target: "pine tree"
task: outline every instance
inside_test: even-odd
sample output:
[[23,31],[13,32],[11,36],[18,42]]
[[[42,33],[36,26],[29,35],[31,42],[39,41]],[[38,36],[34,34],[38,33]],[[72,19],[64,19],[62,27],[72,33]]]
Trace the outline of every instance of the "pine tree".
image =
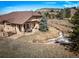
[[48,30],[47,20],[46,17],[42,17],[40,23],[40,25],[39,30],[45,32]]
[[77,11],[72,18],[71,23],[74,25],[73,30],[73,31],[70,36],[71,37],[71,41],[74,42],[70,45],[70,49],[71,51],[75,51],[79,52],[79,10],[77,10]]

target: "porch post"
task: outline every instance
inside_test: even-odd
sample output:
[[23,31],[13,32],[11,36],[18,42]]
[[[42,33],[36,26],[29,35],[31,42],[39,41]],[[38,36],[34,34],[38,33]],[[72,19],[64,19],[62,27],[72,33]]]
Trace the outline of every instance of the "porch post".
[[32,24],[31,23],[29,24],[31,31],[32,29]]
[[24,32],[24,25],[21,26],[21,31]]
[[6,27],[6,21],[4,24],[4,30]]
[[4,24],[4,27],[6,27],[6,21]]
[[17,24],[16,26],[16,32],[17,34],[20,33],[18,26]]
[[4,31],[6,31],[6,22],[4,22]]

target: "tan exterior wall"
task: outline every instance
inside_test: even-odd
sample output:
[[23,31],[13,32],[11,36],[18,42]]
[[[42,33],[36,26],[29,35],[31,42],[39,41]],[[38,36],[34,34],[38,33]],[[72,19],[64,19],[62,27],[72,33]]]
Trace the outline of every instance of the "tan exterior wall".
[[7,32],[19,33],[20,33],[18,26],[18,25],[9,24],[9,25],[6,23],[2,24],[4,25],[4,31]]
[[[23,25],[19,31],[19,25],[15,25],[14,27],[10,25],[6,25],[4,29],[5,32],[11,32],[19,34],[22,32],[24,32],[24,30]],[[20,30],[21,30],[21,31],[20,32]]]
[[7,25],[4,27],[4,31],[7,32],[16,32],[15,25],[13,28],[11,25]]

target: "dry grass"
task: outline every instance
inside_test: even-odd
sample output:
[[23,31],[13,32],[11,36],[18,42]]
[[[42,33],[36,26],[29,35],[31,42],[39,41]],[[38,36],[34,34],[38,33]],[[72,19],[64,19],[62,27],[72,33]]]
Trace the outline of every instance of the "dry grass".
[[13,58],[15,57],[20,58],[24,57],[23,58],[27,57],[25,58],[29,57],[27,58],[60,58],[60,57],[62,58],[67,57],[65,58],[70,57],[79,57],[79,55],[77,56],[76,56],[70,52],[66,51],[63,46],[57,45],[45,44],[41,44],[35,43],[35,44],[27,42],[24,42],[20,40],[22,39],[18,40],[9,39],[3,38],[5,39],[1,38],[3,39],[0,38],[0,56],[1,58],[4,57],[2,58],[7,57],[5,58],[9,57],[7,58],[12,57],[10,58],[14,57]]
[[[43,43],[47,42],[48,39],[54,38],[58,36],[58,33],[59,31],[52,27],[49,27],[49,31],[45,32],[40,32],[40,31],[36,33],[31,35],[25,36],[20,37],[20,40],[24,41],[28,41],[32,43],[37,43],[35,42]],[[18,37],[18,39],[19,39],[19,38]]]
[[48,20],[48,25],[57,29],[58,30],[63,31],[65,35],[66,34],[68,37],[69,35],[69,33],[72,32],[71,26],[72,27],[74,26],[67,20],[63,20],[51,19],[52,20]]

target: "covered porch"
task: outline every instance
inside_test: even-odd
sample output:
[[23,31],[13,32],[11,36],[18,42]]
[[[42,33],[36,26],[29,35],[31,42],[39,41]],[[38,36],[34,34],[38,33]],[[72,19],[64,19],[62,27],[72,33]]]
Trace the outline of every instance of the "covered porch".
[[33,22],[27,22],[23,24],[17,26],[19,32],[25,32],[23,33],[28,32],[33,32],[34,30],[38,30],[39,28],[39,23],[35,21],[31,21]]

